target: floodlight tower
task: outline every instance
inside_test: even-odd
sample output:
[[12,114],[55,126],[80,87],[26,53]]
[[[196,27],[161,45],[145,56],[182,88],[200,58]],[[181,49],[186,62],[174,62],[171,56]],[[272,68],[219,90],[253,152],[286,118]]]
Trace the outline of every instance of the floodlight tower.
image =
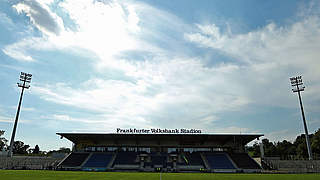
[[301,96],[300,91],[304,91],[305,87],[303,85],[302,76],[296,76],[298,77],[294,77],[290,78],[292,88],[293,87],[295,87],[291,90],[295,93],[296,92],[298,92],[299,101],[302,115],[303,122],[305,133],[307,147],[309,158],[309,160],[311,160],[313,159],[312,154],[310,143],[308,132],[307,125],[306,123],[304,111]]
[[28,89],[30,87],[29,83],[31,82],[32,74],[28,74],[28,73],[21,72],[20,77],[20,83],[17,83],[18,87],[20,87],[22,88],[20,96],[20,98],[17,110],[15,121],[11,137],[9,153],[8,152],[8,157],[12,157],[13,151],[14,140],[16,132],[17,125],[20,112],[20,111],[24,89]]

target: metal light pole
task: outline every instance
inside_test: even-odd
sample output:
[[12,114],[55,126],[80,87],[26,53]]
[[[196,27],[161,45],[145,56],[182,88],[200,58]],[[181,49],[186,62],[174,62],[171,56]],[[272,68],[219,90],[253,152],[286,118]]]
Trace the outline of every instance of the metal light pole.
[[296,92],[298,92],[299,101],[301,110],[302,116],[304,127],[306,140],[308,153],[309,157],[309,160],[311,160],[313,159],[312,154],[310,143],[308,132],[307,125],[306,123],[304,111],[301,96],[300,91],[304,91],[305,86],[301,86],[303,85],[302,76],[296,76],[298,77],[294,77],[290,78],[292,88],[293,87],[295,87],[291,90],[295,93]]
[[20,112],[20,111],[22,100],[23,95],[25,87],[27,90],[30,86],[29,83],[31,82],[32,74],[28,74],[28,73],[21,72],[20,77],[20,83],[17,83],[18,87],[21,87],[22,89],[21,91],[20,98],[17,111],[14,125],[11,137],[9,153],[8,152],[8,157],[12,157],[13,148],[14,140],[16,132],[17,125]]

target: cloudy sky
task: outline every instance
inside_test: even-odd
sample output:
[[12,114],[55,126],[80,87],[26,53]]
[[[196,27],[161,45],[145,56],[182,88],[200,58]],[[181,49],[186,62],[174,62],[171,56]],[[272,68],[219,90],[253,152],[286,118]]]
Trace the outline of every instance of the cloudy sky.
[[20,91],[16,84],[21,71],[33,74],[31,87],[25,94],[16,139],[21,140],[33,147],[38,144],[42,150],[57,149],[62,146],[70,147],[71,143],[64,139],[60,140],[55,132],[115,132],[115,128],[192,128],[201,129],[206,133],[262,133],[272,141],[287,139],[292,141],[303,129],[297,95],[291,92],[289,77],[302,75],[306,88],[302,95],[310,133],[314,133],[320,126],[320,1],[276,0],[265,1],[211,0],[194,1],[188,0],[143,0],[137,1],[61,0],[0,0],[0,129],[6,131],[5,138],[10,139]]

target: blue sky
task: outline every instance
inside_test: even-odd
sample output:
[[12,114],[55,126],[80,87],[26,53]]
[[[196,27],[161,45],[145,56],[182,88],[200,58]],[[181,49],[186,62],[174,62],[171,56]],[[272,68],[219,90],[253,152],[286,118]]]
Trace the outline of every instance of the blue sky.
[[0,128],[6,131],[5,138],[10,138],[20,91],[16,85],[21,71],[33,74],[31,87],[25,94],[16,139],[21,140],[33,147],[38,144],[42,150],[57,149],[61,147],[70,147],[71,143],[64,139],[60,140],[55,132],[115,132],[116,127],[129,128],[192,128],[201,129],[206,133],[262,133],[273,142],[285,139],[292,140],[303,131],[297,96],[291,92],[289,77],[302,75],[306,88],[302,95],[310,133],[320,128],[320,60],[320,3],[316,1],[250,1],[218,1],[214,0],[202,1],[181,0],[171,1],[134,1],[50,0],[16,1],[0,0],[0,75],[1,79]]

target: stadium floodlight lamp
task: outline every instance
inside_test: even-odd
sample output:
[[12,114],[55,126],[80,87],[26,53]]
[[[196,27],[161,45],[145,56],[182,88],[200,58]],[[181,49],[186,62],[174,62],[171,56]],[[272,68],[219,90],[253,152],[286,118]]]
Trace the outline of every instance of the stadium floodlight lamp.
[[13,148],[14,140],[16,132],[17,125],[20,112],[20,111],[24,89],[29,89],[30,87],[29,83],[31,82],[32,74],[28,74],[28,73],[21,72],[20,75],[20,81],[22,82],[17,83],[18,87],[20,87],[22,88],[19,101],[18,107],[15,120],[13,129],[11,137],[10,146],[10,148],[8,154],[9,157],[12,157]]
[[29,74],[27,73],[21,72],[20,77],[20,81],[22,82],[18,83],[17,82],[18,87],[20,87],[28,89],[30,86],[28,83],[31,83],[32,75],[33,74]]
[[296,87],[292,89],[293,92],[297,92],[304,91],[305,87],[303,86],[301,85],[303,85],[302,76],[296,76],[298,77],[294,77],[290,78],[291,84],[292,87]]
[[298,76],[290,78],[292,88],[293,87],[295,87],[291,90],[295,93],[297,92],[298,94],[300,106],[301,111],[302,115],[302,117],[305,133],[307,147],[309,158],[309,160],[311,160],[313,159],[312,154],[310,143],[308,132],[307,125],[306,123],[304,111],[302,102],[301,93],[299,92],[304,91],[305,87],[306,86],[301,86],[303,85],[302,76]]

